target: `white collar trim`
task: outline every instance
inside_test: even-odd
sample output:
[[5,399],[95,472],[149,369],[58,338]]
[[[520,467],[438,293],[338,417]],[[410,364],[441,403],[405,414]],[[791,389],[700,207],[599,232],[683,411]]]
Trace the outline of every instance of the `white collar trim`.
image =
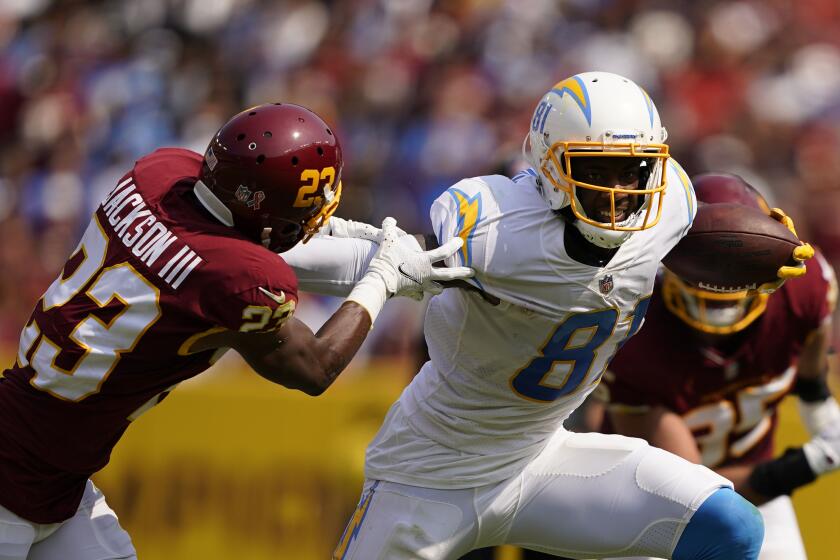
[[197,198],[204,208],[223,224],[229,227],[234,227],[234,222],[233,217],[231,212],[213,192],[200,180],[195,183],[194,192]]

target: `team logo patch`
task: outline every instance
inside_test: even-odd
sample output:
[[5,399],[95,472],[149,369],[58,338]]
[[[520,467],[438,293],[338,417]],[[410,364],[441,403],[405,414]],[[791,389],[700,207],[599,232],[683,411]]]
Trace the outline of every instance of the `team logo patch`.
[[260,203],[265,199],[265,195],[263,191],[252,192],[249,188],[244,185],[240,185],[235,193],[235,198],[240,202],[247,205],[251,210],[260,210]]
[[605,295],[611,292],[614,286],[613,275],[607,275],[599,279],[599,291],[604,295]]

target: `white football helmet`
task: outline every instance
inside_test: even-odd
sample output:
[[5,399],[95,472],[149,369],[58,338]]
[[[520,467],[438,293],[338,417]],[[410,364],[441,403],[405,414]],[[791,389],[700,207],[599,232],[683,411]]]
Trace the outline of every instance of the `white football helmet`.
[[[648,94],[632,81],[619,75],[603,72],[588,72],[575,75],[558,83],[542,97],[533,115],[529,133],[523,145],[523,155],[537,173],[540,193],[552,209],[557,210],[570,206],[575,219],[573,223],[590,243],[607,248],[619,247],[633,232],[650,228],[657,224],[661,216],[663,194],[666,186],[664,169],[669,155],[666,143],[667,133],[661,123],[657,110]],[[571,172],[571,158],[576,156],[631,157],[646,158],[648,169],[638,189],[612,188],[582,182],[574,179]],[[578,188],[610,193],[611,220],[607,223],[588,216],[577,195]],[[643,197],[636,211],[621,221],[616,221],[615,194]]]

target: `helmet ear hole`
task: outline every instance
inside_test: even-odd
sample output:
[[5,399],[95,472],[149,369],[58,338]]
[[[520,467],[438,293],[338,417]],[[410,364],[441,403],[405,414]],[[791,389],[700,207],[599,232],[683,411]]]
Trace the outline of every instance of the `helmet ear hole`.
[[291,222],[285,222],[280,229],[280,233],[283,235],[288,235],[295,234],[300,231],[301,227],[300,224],[295,223]]
[[268,248],[273,251],[280,252],[287,250],[296,244],[303,237],[303,226],[299,223],[293,222],[286,220],[277,220],[272,223],[269,239]]
[[257,164],[262,164],[266,157],[264,154],[261,154],[257,156],[256,161]]

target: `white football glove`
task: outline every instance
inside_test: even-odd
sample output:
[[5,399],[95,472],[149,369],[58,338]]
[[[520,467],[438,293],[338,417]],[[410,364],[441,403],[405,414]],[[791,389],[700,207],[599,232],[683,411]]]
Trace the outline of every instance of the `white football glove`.
[[816,476],[836,470],[840,467],[840,408],[834,398],[830,399],[824,402],[809,405],[804,403],[800,403],[800,411],[809,431],[819,433],[812,440],[802,446],[810,467]]
[[840,467],[840,437],[825,434],[816,437],[802,446],[806,458],[811,469],[817,476],[836,470]]
[[387,299],[392,296],[405,296],[421,300],[425,291],[436,295],[444,289],[438,282],[468,278],[474,276],[472,268],[462,267],[433,268],[432,264],[445,259],[454,254],[462,247],[463,239],[454,238],[436,249],[425,251],[408,247],[398,241],[400,235],[394,218],[386,218],[383,222],[378,241],[380,246],[369,265],[366,273],[353,289],[347,300],[356,302],[367,309],[373,322]]
[[[327,235],[342,238],[357,238],[379,243],[381,235],[381,229],[367,223],[351,220],[347,220],[332,216],[327,223],[319,230],[318,235]],[[400,237],[408,235],[405,231],[397,227],[396,230]]]
[[[382,235],[382,229],[367,223],[363,222],[332,217],[327,224],[318,232],[332,237],[339,238],[360,239],[372,242],[379,245]],[[400,228],[395,227],[399,241],[405,248],[414,252],[423,251],[423,249],[416,237],[406,232]],[[417,294],[401,294],[420,300],[423,295],[422,291],[418,291]],[[431,287],[425,291],[431,291],[435,288]]]

